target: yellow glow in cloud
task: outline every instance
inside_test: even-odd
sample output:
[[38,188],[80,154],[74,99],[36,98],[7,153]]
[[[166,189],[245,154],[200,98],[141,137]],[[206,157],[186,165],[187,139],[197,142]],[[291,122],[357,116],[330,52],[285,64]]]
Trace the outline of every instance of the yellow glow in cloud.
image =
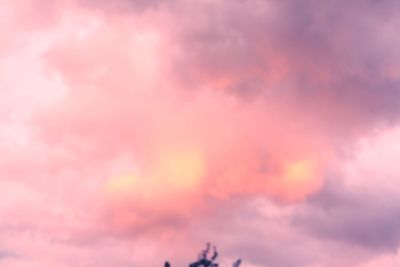
[[199,184],[204,174],[205,168],[203,159],[200,152],[197,150],[192,148],[186,149],[177,148],[173,149],[167,149],[161,153],[157,165],[156,175],[160,182],[166,182],[168,187],[181,191],[195,189]]
[[147,168],[142,169],[139,176],[129,172],[122,175],[118,175],[113,177],[105,184],[104,191],[109,198],[116,200],[123,200],[134,199],[139,200],[160,199],[171,196],[173,194],[184,194],[192,192],[198,188],[204,175],[205,169],[202,154],[192,147],[188,148],[174,147],[168,147],[168,149],[165,148],[158,152],[153,161],[149,162]]
[[109,197],[114,198],[118,197],[125,198],[130,196],[133,192],[137,191],[138,183],[138,178],[134,175],[130,173],[111,178],[106,184],[105,187],[105,192]]
[[298,161],[290,164],[285,168],[283,177],[288,183],[292,183],[299,184],[307,183],[314,175],[315,166],[314,166],[313,162],[309,160],[304,160],[306,161]]
[[316,190],[320,187],[322,182],[321,177],[319,171],[318,163],[312,160],[302,160],[298,161],[292,162],[286,165],[283,171],[281,178],[286,191],[288,192],[290,196],[289,198],[297,198],[308,194]]

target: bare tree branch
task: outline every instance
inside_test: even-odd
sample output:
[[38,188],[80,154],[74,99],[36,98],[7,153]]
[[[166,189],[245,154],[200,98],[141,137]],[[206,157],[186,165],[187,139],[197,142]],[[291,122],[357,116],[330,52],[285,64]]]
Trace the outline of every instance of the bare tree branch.
[[[216,246],[213,246],[213,254],[209,260],[208,257],[211,247],[211,243],[207,243],[205,249],[199,253],[198,259],[197,261],[190,264],[189,267],[219,267],[219,264],[215,261],[217,258],[219,254],[218,254]],[[242,263],[241,259],[238,259],[238,260],[234,262],[232,266],[235,267],[240,267],[241,263]],[[164,267],[171,267],[170,263],[166,260]]]

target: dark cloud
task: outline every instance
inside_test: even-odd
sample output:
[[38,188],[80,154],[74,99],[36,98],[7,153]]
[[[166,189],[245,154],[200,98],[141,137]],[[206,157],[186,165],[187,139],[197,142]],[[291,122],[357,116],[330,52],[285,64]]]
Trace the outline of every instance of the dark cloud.
[[293,224],[299,226],[308,232],[320,238],[333,240],[358,246],[378,252],[396,252],[400,244],[400,206],[398,196],[387,192],[381,192],[373,190],[367,190],[363,192],[354,192],[349,188],[337,182],[339,179],[334,182],[329,182],[325,186],[319,193],[310,198],[309,202],[293,218]]
[[351,3],[343,1],[278,1],[231,1],[220,3],[209,3],[193,9],[187,8],[180,18],[180,43],[184,56],[177,60],[177,70],[184,80],[192,85],[206,83],[210,80],[228,80],[222,89],[240,96],[256,95],[268,102],[281,102],[300,114],[307,115],[319,121],[329,131],[345,134],[360,132],[378,122],[396,120],[400,111],[399,74],[389,74],[393,70],[399,68],[400,60],[398,49],[400,42],[394,30],[400,5],[394,1],[352,1]]

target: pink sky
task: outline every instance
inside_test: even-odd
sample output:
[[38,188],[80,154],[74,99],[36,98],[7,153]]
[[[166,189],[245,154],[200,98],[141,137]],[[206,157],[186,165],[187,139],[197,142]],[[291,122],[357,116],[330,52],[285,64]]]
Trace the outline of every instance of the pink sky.
[[207,0],[201,1],[179,0],[0,0],[0,209],[0,267],[160,267],[167,258],[175,266],[187,266],[206,242],[211,241],[219,247],[222,267],[241,257],[245,267],[394,267],[400,264],[400,167],[397,161],[400,155],[400,39],[398,32],[400,21],[400,2],[393,0],[316,1],[274,0]]

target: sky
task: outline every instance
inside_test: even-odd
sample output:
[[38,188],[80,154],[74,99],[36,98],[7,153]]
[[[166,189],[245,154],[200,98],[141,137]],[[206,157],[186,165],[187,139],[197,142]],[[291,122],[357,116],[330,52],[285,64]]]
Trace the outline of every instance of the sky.
[[0,0],[0,267],[161,267],[166,259],[174,266],[185,266],[194,259],[207,241],[218,246],[221,266],[229,266],[238,258],[242,258],[244,267],[392,267],[400,265],[400,133],[400,2],[396,0],[303,0]]

